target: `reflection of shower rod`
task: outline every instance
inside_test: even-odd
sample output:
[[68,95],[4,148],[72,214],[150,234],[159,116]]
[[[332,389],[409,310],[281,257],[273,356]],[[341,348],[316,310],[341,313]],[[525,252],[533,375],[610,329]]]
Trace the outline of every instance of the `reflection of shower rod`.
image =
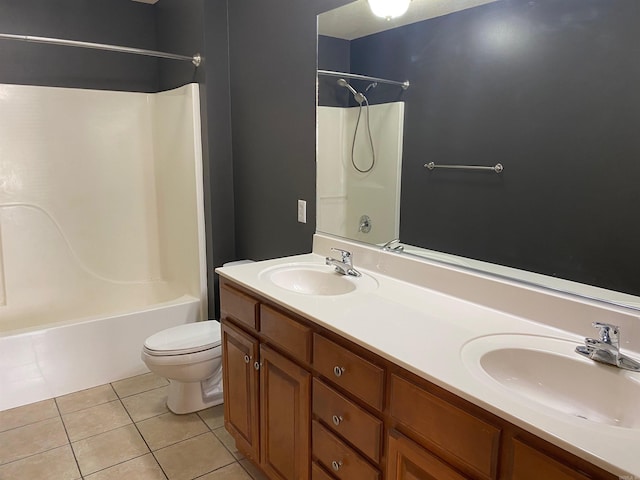
[[326,70],[319,70],[316,72],[320,75],[323,75],[336,77],[347,78],[355,80],[360,80],[376,82],[400,86],[403,90],[407,90],[411,84],[408,80],[403,82],[362,75]]
[[494,166],[483,166],[461,165],[438,165],[433,162],[429,162],[423,166],[429,170],[433,170],[437,168],[450,169],[476,170],[487,171],[493,171],[498,174],[502,173],[504,169],[502,164],[498,163]]

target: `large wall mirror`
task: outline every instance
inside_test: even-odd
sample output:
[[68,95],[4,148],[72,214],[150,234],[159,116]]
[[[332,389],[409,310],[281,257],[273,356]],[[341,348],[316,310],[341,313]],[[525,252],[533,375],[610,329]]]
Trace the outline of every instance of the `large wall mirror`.
[[[399,237],[404,254],[418,254],[458,265],[640,309],[640,49],[640,0],[413,0],[406,15],[389,21],[372,16],[366,0],[359,0],[318,16],[318,230],[378,245]],[[430,163],[440,166],[483,166],[487,169],[425,168]],[[498,163],[504,168],[499,174],[494,168]]]

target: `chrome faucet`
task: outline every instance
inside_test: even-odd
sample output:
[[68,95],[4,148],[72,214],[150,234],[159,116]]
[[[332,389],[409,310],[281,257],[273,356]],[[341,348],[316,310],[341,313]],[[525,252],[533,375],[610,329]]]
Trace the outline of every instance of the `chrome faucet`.
[[344,250],[335,248],[331,248],[332,251],[340,252],[341,256],[341,260],[335,259],[330,257],[326,257],[326,265],[335,266],[335,271],[343,275],[347,275],[356,277],[360,277],[361,273],[356,270],[353,266],[352,260],[352,256],[351,252]]
[[403,251],[404,250],[404,246],[400,244],[400,240],[398,239],[393,239],[383,245],[382,249],[383,251],[387,251],[399,253]]
[[595,322],[591,325],[599,330],[599,339],[585,338],[585,346],[577,346],[575,350],[578,353],[595,361],[631,371],[640,371],[640,363],[620,353],[620,327],[609,324],[599,322]]

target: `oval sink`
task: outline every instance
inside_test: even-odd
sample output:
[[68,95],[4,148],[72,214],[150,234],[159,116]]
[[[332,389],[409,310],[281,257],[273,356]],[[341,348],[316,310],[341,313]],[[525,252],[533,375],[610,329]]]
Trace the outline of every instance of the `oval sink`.
[[523,335],[494,335],[476,339],[466,344],[461,353],[464,364],[477,378],[509,395],[517,395],[520,401],[538,404],[569,416],[612,426],[633,429],[640,428],[640,374],[597,363],[574,352],[577,342],[554,338]]
[[281,288],[297,293],[309,295],[341,295],[357,291],[368,291],[378,286],[376,280],[365,274],[360,277],[354,277],[342,275],[334,271],[334,267],[316,264],[290,264],[283,266],[269,268],[260,274],[261,278],[269,281]]

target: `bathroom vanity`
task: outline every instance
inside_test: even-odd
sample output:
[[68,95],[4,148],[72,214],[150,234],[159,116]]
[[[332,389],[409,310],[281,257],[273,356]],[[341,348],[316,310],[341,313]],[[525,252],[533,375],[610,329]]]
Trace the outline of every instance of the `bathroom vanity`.
[[[591,316],[604,315],[636,333],[638,319],[621,309],[604,312],[604,307],[473,274],[453,267],[411,258],[316,234],[313,254],[218,269],[221,279],[220,288],[225,398],[225,426],[236,441],[237,448],[272,479],[408,480],[413,479],[595,479],[640,478],[640,461],[632,451],[640,440],[633,405],[612,420],[595,416],[598,404],[576,405],[566,398],[549,399],[526,383],[509,388],[507,376],[517,383],[513,369],[522,368],[523,378],[538,370],[549,376],[547,389],[553,389],[553,378],[593,391],[589,378],[575,378],[577,374],[594,372],[596,381],[621,381],[634,394],[640,387],[640,374],[614,372],[571,353],[590,331]],[[353,251],[354,266],[364,274],[359,279],[339,276],[323,263],[332,246]],[[562,315],[581,315],[579,321],[566,321],[561,330],[549,308],[561,308]],[[490,297],[502,292],[504,311],[493,308]],[[480,288],[489,305],[472,301]],[[566,376],[559,372],[566,361]],[[613,411],[628,406],[610,405]]]

